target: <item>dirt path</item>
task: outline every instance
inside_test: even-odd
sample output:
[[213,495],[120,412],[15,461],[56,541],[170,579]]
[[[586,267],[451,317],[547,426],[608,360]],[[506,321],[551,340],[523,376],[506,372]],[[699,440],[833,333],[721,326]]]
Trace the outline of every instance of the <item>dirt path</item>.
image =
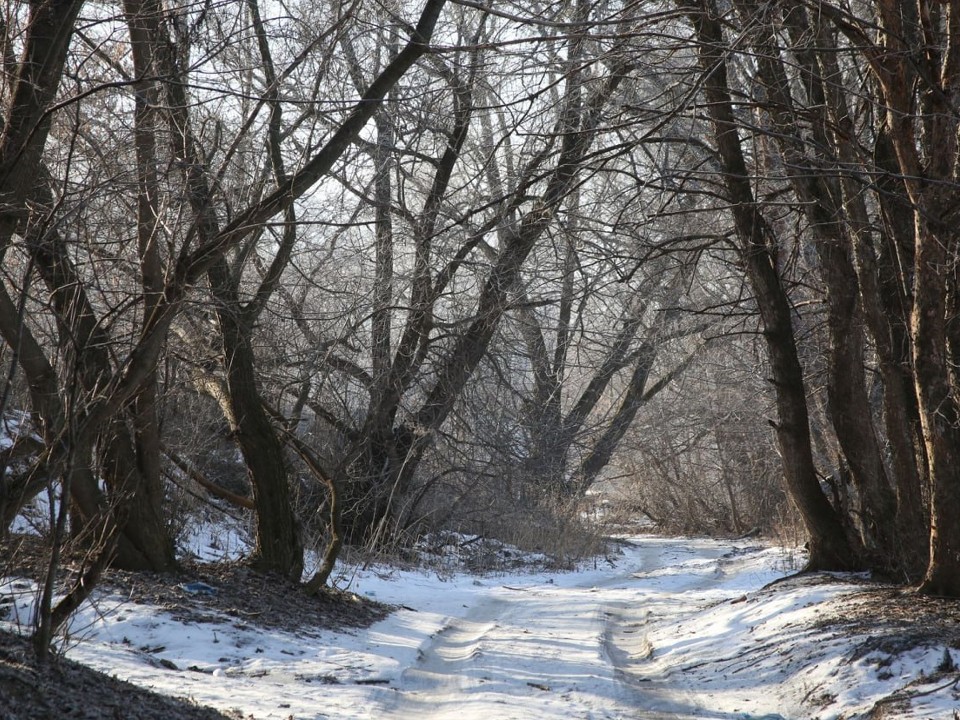
[[[690,685],[689,675],[670,660],[673,649],[688,647],[700,634],[696,611],[758,588],[756,548],[740,549],[717,541],[645,537],[619,554],[572,573],[436,577],[425,571],[366,571],[356,584],[368,601],[349,600],[368,613],[369,597],[399,609],[371,625],[318,629],[315,622],[328,609],[320,605],[301,615],[288,589],[254,578],[228,576],[204,578],[219,589],[213,599],[179,597],[177,588],[156,588],[156,600],[120,592],[103,598],[77,621],[88,635],[69,650],[76,659],[136,684],[219,708],[225,716],[261,720],[324,720],[331,718],[422,720],[546,720],[630,718],[636,720],[743,720],[743,713],[710,710],[711,694]],[[6,718],[2,691],[0,686],[0,717]]]

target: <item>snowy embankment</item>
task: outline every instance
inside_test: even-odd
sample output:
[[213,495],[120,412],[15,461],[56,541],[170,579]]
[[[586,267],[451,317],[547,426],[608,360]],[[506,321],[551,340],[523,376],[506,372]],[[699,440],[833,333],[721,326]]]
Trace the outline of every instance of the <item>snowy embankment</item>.
[[[143,686],[253,718],[445,718],[494,720],[504,718],[740,718],[851,718],[868,713],[879,701],[898,718],[953,718],[955,674],[935,673],[944,656],[944,647],[863,650],[864,636],[840,633],[825,620],[843,614],[844,600],[858,589],[854,579],[787,580],[763,591],[764,586],[790,572],[784,551],[741,543],[637,536],[624,543],[621,553],[577,572],[476,576],[383,568],[351,569],[339,579],[357,593],[400,607],[369,629],[340,632],[305,627],[295,633],[257,628],[255,620],[190,623],[158,608],[107,596],[84,608],[74,621],[67,655],[75,660]],[[7,616],[26,622],[30,589],[21,583],[16,609]],[[907,685],[916,697],[908,704],[892,702],[891,694]],[[8,584],[0,593],[9,596],[14,588]]]

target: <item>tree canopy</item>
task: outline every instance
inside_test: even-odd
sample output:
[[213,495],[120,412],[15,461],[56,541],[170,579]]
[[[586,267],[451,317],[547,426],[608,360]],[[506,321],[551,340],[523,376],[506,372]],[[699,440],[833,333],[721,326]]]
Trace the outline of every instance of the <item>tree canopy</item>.
[[[808,537],[810,569],[875,569],[932,594],[960,597],[960,303],[958,289],[960,3],[713,0],[541,4],[430,0],[413,6],[313,1],[283,2],[9,2],[0,19],[4,70],[0,93],[0,327],[5,433],[0,506],[5,528],[39,491],[60,499],[50,528],[57,547],[69,536],[91,552],[87,580],[55,608],[47,591],[49,633],[108,565],[165,571],[176,567],[174,487],[192,483],[255,518],[255,565],[301,580],[305,545],[323,544],[321,567],[307,587],[322,587],[343,544],[377,546],[454,522],[495,526],[514,511],[528,523],[577,514],[597,481],[637,484],[633,509],[662,524],[682,513],[730,533],[773,522],[786,492]],[[234,485],[213,479],[216,456],[243,469]]]

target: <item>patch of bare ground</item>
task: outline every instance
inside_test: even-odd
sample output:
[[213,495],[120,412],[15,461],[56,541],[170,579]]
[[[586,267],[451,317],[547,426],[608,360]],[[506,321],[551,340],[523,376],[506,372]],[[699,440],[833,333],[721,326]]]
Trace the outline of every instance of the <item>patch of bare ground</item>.
[[923,596],[912,590],[881,585],[851,594],[827,607],[833,613],[824,618],[823,623],[860,639],[848,660],[852,662],[877,652],[878,678],[893,677],[887,669],[891,658],[914,648],[943,648],[943,658],[934,673],[918,681],[919,685],[902,688],[877,702],[868,717],[875,720],[898,717],[911,707],[912,702],[926,695],[943,691],[953,691],[955,697],[960,680],[957,664],[960,651],[960,600]]
[[210,708],[198,706],[186,699],[172,698],[156,694],[62,658],[53,658],[45,665],[38,665],[27,639],[0,631],[0,716],[6,720],[241,720],[240,716],[224,714]]
[[163,574],[110,571],[102,582],[103,589],[127,598],[133,603],[154,605],[178,618],[195,623],[222,621],[225,615],[252,626],[282,630],[303,635],[322,629],[350,627],[355,628],[366,627],[383,618],[391,611],[390,607],[355,594],[327,588],[317,595],[311,597],[298,585],[278,575],[259,573],[243,563],[219,563],[215,564],[185,563],[176,574]]
[[919,647],[942,647],[960,650],[960,601],[954,599],[924,596],[911,589],[864,581],[862,590],[854,591],[824,605],[820,625],[825,629],[842,633],[847,636],[861,638],[850,660],[856,660],[874,651],[892,654]]
[[[242,563],[204,564],[186,561],[177,572],[167,574],[108,570],[97,591],[124,598],[131,603],[152,605],[173,616],[195,623],[223,621],[225,617],[245,626],[309,635],[321,629],[366,627],[388,615],[392,608],[348,592],[326,589],[316,596],[307,595],[301,587],[281,577],[257,572]],[[107,676],[60,657],[53,657],[45,667],[37,664],[27,639],[0,631],[0,719],[11,720],[242,720],[241,716],[225,714],[181,700],[161,696]],[[0,544],[0,575],[39,579],[45,569],[47,552],[38,538],[20,536]],[[63,563],[65,584],[79,569],[82,558],[68,553]]]

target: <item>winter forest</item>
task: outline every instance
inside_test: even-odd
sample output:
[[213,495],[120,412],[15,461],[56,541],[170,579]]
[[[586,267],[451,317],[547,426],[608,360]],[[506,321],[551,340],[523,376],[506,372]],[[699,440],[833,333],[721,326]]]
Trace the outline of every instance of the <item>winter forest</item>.
[[[580,558],[603,522],[633,518],[666,530],[733,536],[759,530],[807,543],[810,570],[869,570],[926,595],[960,597],[960,2],[951,1],[609,0],[428,0],[416,3],[350,0],[6,0],[0,15],[0,416],[0,514],[4,533],[34,498],[47,497],[48,572],[34,639],[40,653],[108,568],[172,572],[184,518],[210,505],[246,519],[256,540],[252,564],[321,592],[344,551],[399,552],[426,533],[453,528]],[[82,575],[64,593],[57,590],[60,558],[83,556]],[[305,552],[321,558],[305,575]]]

